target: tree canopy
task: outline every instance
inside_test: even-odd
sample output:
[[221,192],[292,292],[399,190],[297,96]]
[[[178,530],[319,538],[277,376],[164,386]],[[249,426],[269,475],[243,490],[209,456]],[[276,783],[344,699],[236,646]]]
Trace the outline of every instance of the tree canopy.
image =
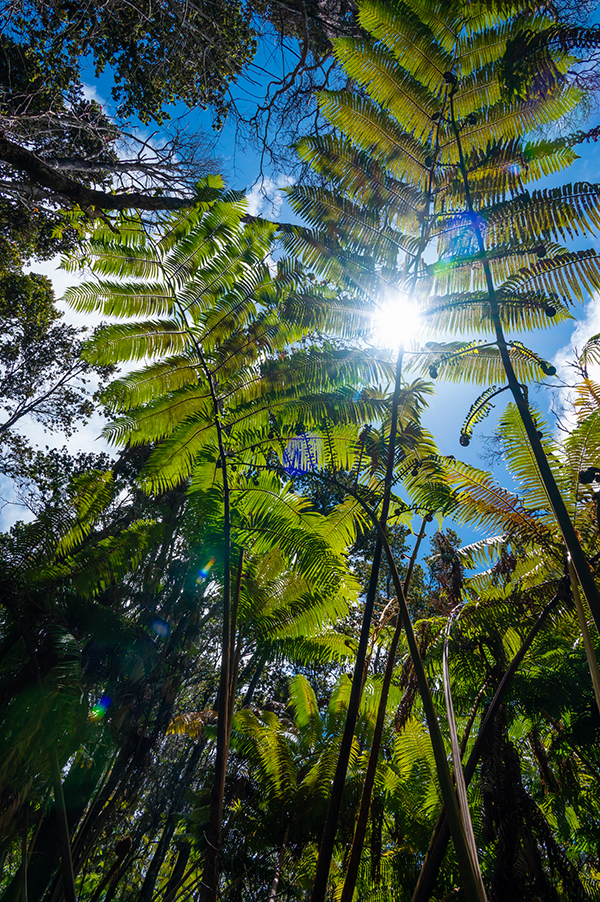
[[[599,289],[600,188],[593,182],[556,182],[598,132],[575,114],[589,98],[599,30],[542,3],[412,0],[257,5],[160,3],[132,8],[116,0],[101,7],[15,2],[3,16],[0,154],[5,230],[0,247],[0,351],[2,471],[31,515],[0,535],[0,902],[176,902],[180,900],[388,902],[581,902],[600,898],[600,651],[599,335],[592,336],[574,357],[568,426],[561,431],[533,401],[533,385],[557,382],[556,366],[536,349],[540,331],[568,322]],[[306,174],[286,191],[298,225],[250,215],[247,197],[214,174],[184,169],[173,144],[165,157],[135,164],[119,156],[124,126],[78,89],[84,53],[113,73],[120,114],[166,123],[173,99],[227,113],[229,85],[250,65],[258,21],[270,21],[299,53],[289,86],[332,62],[336,81],[318,95],[317,127],[295,145]],[[25,421],[71,437],[98,407],[112,453],[33,448],[20,430]],[[472,388],[471,409],[448,411],[462,456],[442,454],[440,438],[425,426],[429,402],[441,381]],[[23,269],[30,257],[47,258],[59,249],[76,281],[63,300],[99,327],[82,333],[60,317],[48,279]],[[493,450],[505,469],[485,470],[466,450],[495,403]],[[401,324],[398,335],[382,335],[376,318],[392,306]],[[409,335],[409,315],[418,312],[424,341]]]

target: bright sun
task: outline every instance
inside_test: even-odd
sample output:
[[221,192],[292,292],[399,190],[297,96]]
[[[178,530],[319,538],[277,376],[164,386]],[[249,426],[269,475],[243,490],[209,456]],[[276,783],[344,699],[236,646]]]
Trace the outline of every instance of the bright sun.
[[417,305],[404,294],[397,294],[394,300],[389,300],[382,304],[373,318],[373,325],[374,337],[377,344],[383,347],[395,349],[415,338],[422,326]]

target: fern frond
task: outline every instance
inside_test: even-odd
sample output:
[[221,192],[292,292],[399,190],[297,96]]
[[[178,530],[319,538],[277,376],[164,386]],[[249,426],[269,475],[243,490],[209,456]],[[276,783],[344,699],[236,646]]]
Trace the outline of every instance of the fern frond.
[[[492,399],[507,390],[508,386],[499,389],[494,385],[484,391],[472,405],[461,428],[461,444],[466,445],[471,436],[474,426],[487,417],[491,409],[494,405],[491,402]],[[464,436],[467,441],[462,441]]]
[[173,355],[185,350],[189,341],[189,335],[177,324],[170,320],[151,321],[102,326],[86,344],[85,351],[85,358],[95,364],[107,364],[119,361],[129,361],[165,355]]
[[447,479],[457,488],[455,516],[458,521],[477,523],[486,529],[506,531],[509,527],[523,537],[535,542],[544,547],[552,546],[554,540],[553,532],[540,516],[527,510],[516,495],[502,488],[490,474],[464,463],[446,458],[443,463]]
[[342,93],[324,93],[318,96],[322,115],[332,124],[346,134],[352,133],[352,143],[360,150],[368,152],[377,160],[384,163],[389,172],[400,181],[409,181],[421,191],[425,191],[428,173],[425,164],[426,151],[422,144],[396,124],[391,117],[382,111],[374,104],[362,98]]
[[504,294],[514,291],[521,292],[523,288],[556,293],[561,297],[569,300],[573,297],[583,303],[585,293],[591,293],[600,287],[600,276],[599,255],[594,249],[580,251],[564,252],[552,258],[540,260],[535,266],[524,267],[520,273],[513,276],[502,288]]
[[362,27],[388,48],[402,67],[409,71],[413,78],[430,91],[434,91],[438,86],[445,72],[453,66],[453,56],[449,51],[435,41],[432,33],[414,14],[409,18],[410,14],[405,7],[406,18],[400,18],[394,9],[381,2],[364,2],[360,9],[360,20]]
[[112,473],[95,470],[79,476],[76,481],[72,503],[75,510],[75,516],[71,525],[56,546],[56,555],[60,556],[69,553],[88,535],[97,519],[113,498],[113,478]]
[[532,235],[546,240],[549,236],[563,240],[581,235],[596,234],[600,228],[600,188],[589,183],[576,183],[548,189],[541,189],[521,195],[482,212],[482,217],[486,225],[487,240],[493,244],[500,244],[507,241],[530,241]]
[[185,735],[195,740],[199,739],[203,732],[206,724],[212,724],[216,723],[217,715],[215,711],[211,709],[206,709],[201,712],[195,712],[183,713],[174,718],[167,729],[167,735]]
[[[421,315],[426,330],[430,332],[471,333],[487,325],[491,333],[493,326],[491,312],[486,291],[439,295],[430,297]],[[565,321],[573,318],[567,307],[555,296],[538,292],[516,293],[506,294],[502,290],[499,294],[499,309],[502,325],[508,329],[529,331],[533,329],[547,328],[556,323]]]
[[315,694],[307,679],[302,674],[297,674],[289,682],[290,703],[294,711],[295,722],[301,731],[307,734],[308,744],[314,744],[319,738],[322,732],[322,726]]
[[[398,122],[402,122],[407,131],[419,141],[428,141],[433,130],[432,115],[439,111],[439,103],[430,92],[404,69],[400,68],[397,62],[381,44],[367,44],[355,39],[349,38],[336,41],[334,52],[338,61],[352,79],[365,88],[372,100],[386,110]],[[329,118],[329,113],[323,105],[324,114]]]
[[[378,209],[370,205],[367,209],[353,204],[336,193],[322,189],[298,187],[290,197],[290,202],[295,212],[302,216],[311,225],[327,229],[328,225],[334,225],[345,247],[363,253],[370,252],[383,260],[388,260],[390,265],[394,266],[399,252],[415,253],[414,235],[405,235],[381,221]],[[402,223],[402,209],[396,205],[395,215]],[[409,212],[414,232],[414,216],[411,208]]]
[[[446,344],[430,342],[425,345],[425,350],[410,356],[409,365],[420,369],[422,373],[433,372],[451,381],[469,380],[477,384],[501,383],[505,381],[505,375],[498,348],[494,345],[473,341],[471,342],[455,342]],[[512,363],[520,381],[527,382],[538,378],[547,371],[548,365],[537,355],[516,341],[511,343],[509,350]]]
[[[395,179],[386,169],[384,161],[375,159],[372,154],[358,149],[349,141],[342,136],[327,134],[318,138],[308,137],[301,140],[296,147],[299,156],[326,179],[334,182],[338,191],[354,203],[363,205],[372,204],[380,208],[385,208],[386,215],[396,217],[396,209],[417,214],[424,209],[425,199],[421,191],[412,184]],[[294,197],[299,185],[286,189],[286,194]]]
[[172,315],[174,308],[174,298],[167,285],[161,282],[146,283],[141,281],[137,282],[102,280],[94,281],[68,287],[64,295],[65,301],[78,312],[96,312],[106,316],[130,317],[141,316]]

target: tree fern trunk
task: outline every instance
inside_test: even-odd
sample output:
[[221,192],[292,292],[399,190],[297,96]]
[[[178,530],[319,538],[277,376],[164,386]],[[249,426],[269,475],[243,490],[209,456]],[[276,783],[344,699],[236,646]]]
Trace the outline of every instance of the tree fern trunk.
[[52,779],[55,802],[55,809],[61,848],[61,864],[65,897],[66,902],[76,902],[75,880],[71,852],[70,835],[61,776],[60,766],[56,749],[53,748],[50,753]]
[[164,899],[164,902],[173,902],[176,893],[183,881],[186,869],[191,853],[191,843],[186,841],[179,849],[176,861],[166,887]]
[[[60,858],[64,892],[66,902],[76,902],[76,893],[71,850],[70,833],[66,810],[62,781],[62,777],[56,748],[52,746],[49,752],[51,779],[55,803],[56,822],[61,852]],[[38,662],[34,644],[28,628],[17,615],[17,620],[30,658],[36,681],[40,693],[44,692],[43,680]]]
[[[365,665],[383,546],[379,536],[376,543],[364,611],[359,642],[352,680],[351,691],[343,734],[330,797],[329,807],[320,845],[316,871],[311,894],[311,902],[324,902],[326,894],[329,873],[345,785],[353,738],[359,711]],[[385,482],[380,521],[385,527],[389,509],[396,442],[402,371],[403,348],[401,348],[397,361],[394,393],[392,403],[392,410]]]
[[468,175],[454,109],[454,96],[459,82],[455,82],[450,92],[450,114],[457,145],[460,167],[471,225],[476,238],[484,271],[496,340],[508,384],[520,415],[551,507],[554,513],[597,628],[600,633],[600,594],[591,570],[549,464],[527,401],[515,373],[502,326],[494,282],[478,218],[472,202]]
[[242,707],[248,707],[252,704],[253,696],[268,659],[268,651],[265,651],[258,656],[258,662],[254,673],[252,677],[242,703]]
[[[350,856],[340,902],[352,902],[358,874],[366,833],[378,760],[381,744],[390,685],[393,676],[396,652],[403,627],[403,619],[399,617],[390,646],[382,686],[376,722],[361,799]],[[424,517],[413,551],[404,583],[404,592],[408,592],[416,557],[425,532],[427,519]]]
[[223,611],[221,671],[220,675],[215,770],[211,797],[209,822],[206,834],[207,847],[201,887],[199,896],[200,902],[217,902],[222,837],[222,821],[228,751],[229,723],[229,698],[231,675],[232,607],[231,590],[231,527],[230,494],[227,466],[227,458],[221,421],[221,412],[212,375],[205,362],[201,350],[197,347],[205,372],[211,393],[219,450],[219,457],[223,481],[224,526],[223,545]]
[[[464,769],[464,779],[467,786],[472,778],[480,758],[485,740],[511,682],[531,645],[553,609],[562,597],[562,593],[558,592],[543,610],[511,662],[500,682],[480,728],[472,750]],[[446,818],[445,808],[443,806],[438,817],[415,889],[410,902],[427,902],[434,890],[438,872],[443,860],[450,837],[450,832]]]
[[[364,679],[369,636],[383,547],[381,536],[377,536],[359,643],[346,722],[331,795],[327,818],[322,838],[310,902],[324,902],[330,865],[352,743],[357,718]],[[381,514],[377,526],[386,529],[390,500],[396,447],[399,401],[401,384],[404,347],[401,346],[397,359],[386,470]],[[427,211],[432,201],[434,174],[431,167],[418,248],[413,260],[414,266],[411,293],[414,289],[419,275],[419,264],[428,240]],[[439,124],[436,130],[436,153],[438,152]]]
[[139,895],[139,902],[151,902],[154,895],[155,887],[177,826],[177,812],[181,809],[185,794],[189,788],[201,754],[205,746],[204,741],[198,741],[194,746],[183,769],[183,760],[177,769],[181,776],[173,791],[167,816],[167,820],[146,874]]
[[28,843],[29,821],[29,805],[27,804],[24,811],[23,818],[21,842],[21,863],[20,867],[21,885],[21,898],[22,902],[28,902]]
[[151,902],[159,874],[169,849],[176,825],[173,815],[174,811],[169,811],[167,822],[164,827],[148,868],[146,872],[138,898],[139,902]]
[[[243,564],[243,551],[240,556],[234,597],[229,602],[224,618],[222,645],[222,661],[219,694],[217,732],[217,750],[215,764],[215,775],[212,789],[210,819],[206,836],[208,845],[199,898],[201,902],[216,902],[218,895],[218,885],[222,840],[222,824],[226,775],[233,707],[232,687],[236,681],[234,666],[237,662],[232,660],[233,651],[235,647],[235,627],[234,618],[238,606]],[[229,517],[229,504],[227,503],[227,514]],[[230,544],[230,528],[227,537]],[[230,594],[230,583],[228,589]]]
[[279,882],[284,859],[287,848],[287,843],[289,831],[289,824],[286,828],[282,844],[279,851],[276,869],[273,879],[269,895],[269,902],[275,902],[277,895],[277,890]]
[[581,630],[593,687],[597,707],[600,714],[600,673],[596,656],[591,636],[589,631],[586,613],[580,596],[576,573],[570,559],[567,566],[571,583],[571,587],[574,604],[576,609]]
[[436,765],[436,770],[453,840],[462,882],[462,888],[467,902],[487,902],[482,883],[476,872],[471,856],[462,821],[461,813],[448,765],[444,743],[424,668],[416,641],[403,589],[392,552],[381,524],[374,516],[374,521],[383,544],[393,579],[399,605],[426,719]]
[[480,886],[480,894],[485,898],[485,890],[478,860],[477,849],[467,795],[467,791],[462,764],[462,754],[459,744],[454,707],[451,690],[449,666],[449,637],[453,618],[451,614],[447,621],[443,649],[443,678],[445,702],[450,735],[455,783],[465,836],[476,876]]

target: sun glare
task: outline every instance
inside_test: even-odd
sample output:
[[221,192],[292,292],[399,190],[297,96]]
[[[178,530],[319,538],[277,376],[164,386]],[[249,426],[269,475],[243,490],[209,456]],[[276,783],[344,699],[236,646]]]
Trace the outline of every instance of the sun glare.
[[382,347],[394,349],[406,344],[412,339],[416,337],[422,326],[417,305],[405,295],[399,294],[392,300],[386,301],[378,310],[373,319],[373,330],[376,343]]

